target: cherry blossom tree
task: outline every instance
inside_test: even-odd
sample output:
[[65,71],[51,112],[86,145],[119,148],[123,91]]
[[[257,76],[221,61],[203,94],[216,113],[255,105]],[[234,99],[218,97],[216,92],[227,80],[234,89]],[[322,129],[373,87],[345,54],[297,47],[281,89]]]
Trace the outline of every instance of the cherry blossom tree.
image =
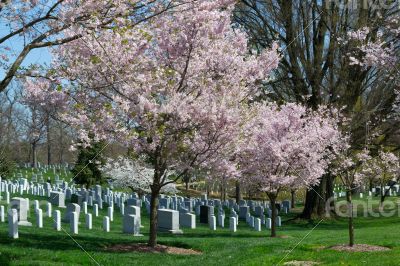
[[362,171],[363,166],[366,161],[370,158],[368,154],[368,150],[356,151],[352,151],[348,135],[343,135],[341,139],[334,148],[333,154],[334,158],[330,167],[333,174],[337,176],[343,185],[346,191],[346,196],[348,216],[349,240],[349,246],[354,246],[354,225],[353,218],[354,220],[352,197],[352,192],[355,187],[359,186],[365,177]]
[[334,139],[338,134],[337,125],[325,114],[309,111],[305,107],[295,104],[288,104],[281,106],[270,104],[262,103],[253,105],[248,116],[248,121],[243,129],[242,141],[239,154],[240,170],[250,184],[258,186],[258,190],[266,193],[270,201],[272,212],[272,220],[271,237],[276,237],[276,199],[282,190],[300,186],[308,188],[319,183],[319,179],[325,172],[327,164],[327,149],[330,139]]
[[[113,186],[121,188],[128,188],[140,195],[151,192],[150,188],[153,181],[154,173],[154,169],[149,168],[146,164],[143,159],[134,160],[120,156],[116,159],[109,158],[104,166],[100,168],[104,175],[110,178],[112,182]],[[178,191],[176,188],[175,184],[171,183],[171,184],[164,186],[159,192],[166,193],[177,193]],[[169,173],[168,176],[173,176],[174,173]],[[169,182],[170,178],[165,181]]]
[[[231,153],[229,154],[219,154],[220,156],[212,158],[204,169],[200,169],[205,173],[206,178],[206,182],[213,181],[217,181],[220,187],[220,197],[221,201],[226,200],[226,190],[229,181],[234,180],[240,180],[240,173],[238,170],[237,164],[234,159],[234,147],[230,147],[233,149],[229,149]],[[237,144],[234,140],[232,144]]]
[[399,164],[399,160],[397,156],[391,152],[386,152],[381,150],[376,157],[369,159],[366,163],[363,170],[364,175],[368,176],[374,181],[378,182],[380,186],[380,197],[381,197],[380,201],[381,205],[384,201],[386,196],[388,195],[389,189],[387,190],[385,188],[389,181],[394,179],[398,179],[399,170],[400,168]]
[[[66,103],[70,109],[64,115],[64,119],[76,127],[79,139],[85,141],[90,134],[99,140],[117,141],[127,146],[138,155],[145,156],[154,171],[151,187],[151,200],[149,245],[153,247],[157,244],[157,215],[158,197],[162,188],[179,179],[187,173],[197,168],[205,167],[216,158],[223,158],[240,132],[242,110],[261,81],[267,79],[270,72],[277,66],[279,59],[276,46],[259,54],[250,54],[246,34],[239,29],[232,29],[230,18],[235,1],[220,0],[216,1],[202,0],[189,5],[175,7],[154,19],[132,27],[117,27],[84,35],[80,40],[66,44],[55,51],[56,59],[53,66],[54,70],[48,72],[47,78],[57,84],[57,93],[66,96]],[[168,174],[171,170],[175,172],[175,178],[168,181]],[[228,164],[235,163],[228,160],[221,160],[220,163]],[[40,84],[28,88],[36,91]],[[44,89],[42,93],[46,94],[48,90]],[[37,80],[33,83],[41,83]]]
[[349,57],[353,65],[358,65],[366,69],[373,69],[376,73],[371,78],[378,79],[381,75],[387,78],[386,83],[393,83],[394,89],[395,99],[393,103],[393,110],[398,120],[398,116],[400,108],[400,74],[399,68],[400,64],[400,56],[399,52],[400,42],[400,16],[398,12],[393,12],[393,15],[389,16],[385,22],[381,27],[373,29],[365,27],[356,31],[352,31],[348,32],[348,38],[347,42],[351,42],[356,43],[355,50],[349,53]]
[[[398,40],[395,39],[400,35],[400,28],[386,27],[380,30],[375,34],[367,27],[354,31],[348,32],[349,41],[357,41],[358,43],[355,53],[362,54],[356,58],[354,54],[349,56],[352,64],[360,65],[364,67],[376,67],[381,69],[392,70],[399,62],[396,45],[397,45]],[[392,22],[397,21],[396,24],[400,23],[396,20],[392,20]]]
[[[47,164],[51,165],[52,159],[52,136],[54,133],[54,126],[59,120],[59,114],[63,111],[62,108],[66,106],[64,106],[65,95],[57,93],[57,88],[54,89],[54,91],[50,91],[46,94],[41,94],[42,90],[52,87],[52,83],[48,80],[42,78],[38,85],[32,84],[32,80],[27,80],[24,87],[30,87],[31,89],[22,91],[22,96],[20,102],[30,110],[31,116],[35,115],[41,120],[43,133],[41,137],[46,138],[47,146]],[[34,145],[32,141],[31,145],[33,150]]]
[[[11,1],[0,1],[0,14],[2,18],[2,32],[0,36],[0,66],[6,74],[0,79],[0,93],[4,90],[16,75],[36,75],[34,70],[37,66],[26,68],[22,67],[23,62],[31,52],[37,49],[46,48],[62,45],[81,38],[84,32],[92,32],[100,28],[109,29],[122,24],[132,27],[160,14],[173,7],[196,1],[197,0],[172,0],[168,1],[160,0],[78,0],[15,0]],[[19,45],[9,45],[16,41]]]

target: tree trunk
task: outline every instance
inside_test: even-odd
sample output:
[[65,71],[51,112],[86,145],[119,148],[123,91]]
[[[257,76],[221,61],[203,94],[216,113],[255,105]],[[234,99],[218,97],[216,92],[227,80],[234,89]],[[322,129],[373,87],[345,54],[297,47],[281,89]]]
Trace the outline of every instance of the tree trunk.
[[224,184],[223,191],[223,201],[227,200],[226,199],[227,190],[227,186],[225,182]]
[[384,202],[386,197],[389,196],[389,191],[393,189],[393,188],[396,183],[397,182],[391,182],[393,183],[389,184],[389,189],[385,189],[385,186],[383,186],[383,192],[381,196],[380,203],[381,207],[383,205],[383,201]]
[[224,187],[221,181],[220,190],[220,198],[221,202],[223,202],[224,194],[223,196],[224,191]]
[[295,195],[296,191],[295,190],[291,190],[291,207],[294,208],[295,206]]
[[271,237],[276,237],[276,221],[277,217],[276,212],[277,211],[276,206],[276,195],[267,194],[270,200],[271,206]]
[[32,155],[32,150],[31,145],[30,143],[28,149],[27,147],[28,153],[27,158],[27,162],[30,162],[27,164],[31,164],[31,168],[32,167],[32,163],[31,161],[32,157],[31,159]]
[[33,142],[32,145],[32,167],[35,168],[37,167],[37,147],[36,142]]
[[158,221],[157,214],[158,204],[159,188],[156,188],[152,187],[151,192],[150,212],[150,231],[148,245],[149,246],[154,248],[157,244],[157,231]]
[[385,199],[385,187],[382,181],[380,185],[381,186],[380,193],[380,207],[384,206],[383,205],[383,203]]
[[59,141],[60,145],[59,150],[59,163],[62,164],[64,160],[64,153],[63,136],[64,134],[63,129],[61,124],[60,127],[60,132]]
[[241,199],[241,190],[239,181],[236,181],[236,203],[239,204],[239,202]]
[[187,193],[189,189],[189,182],[185,182],[185,187]]
[[47,115],[46,120],[46,129],[47,147],[47,164],[50,165],[51,165],[51,156],[52,158],[51,153],[51,144],[50,127],[50,119],[49,115]]
[[[326,203],[333,195],[333,184],[334,178],[331,174],[327,174],[322,176],[320,184],[307,191],[305,205],[302,213],[299,217],[305,219],[310,219],[315,216],[318,217],[325,216],[327,207]],[[331,201],[332,206],[334,203],[334,201]],[[332,210],[335,208],[329,208]]]
[[372,191],[373,185],[373,181],[371,177],[369,180],[369,191],[373,192]]
[[352,191],[348,190],[346,192],[346,197],[348,205],[349,219],[348,219],[349,237],[349,246],[351,246],[351,248],[354,244],[354,233],[353,216],[353,212],[352,197],[351,192]]

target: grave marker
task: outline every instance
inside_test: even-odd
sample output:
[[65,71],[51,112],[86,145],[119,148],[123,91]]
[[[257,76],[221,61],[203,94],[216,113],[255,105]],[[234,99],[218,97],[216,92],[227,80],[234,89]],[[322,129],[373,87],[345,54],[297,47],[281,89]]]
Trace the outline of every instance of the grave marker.
[[165,231],[170,232],[174,234],[181,234],[182,232],[179,228],[179,212],[174,210],[164,209],[158,209],[158,230],[161,231]]
[[8,212],[8,221],[9,237],[16,239],[19,237],[18,232],[18,211],[15,209],[10,209]]
[[59,210],[55,210],[53,214],[54,218],[53,228],[57,230],[58,231],[62,230],[61,229],[61,212]]

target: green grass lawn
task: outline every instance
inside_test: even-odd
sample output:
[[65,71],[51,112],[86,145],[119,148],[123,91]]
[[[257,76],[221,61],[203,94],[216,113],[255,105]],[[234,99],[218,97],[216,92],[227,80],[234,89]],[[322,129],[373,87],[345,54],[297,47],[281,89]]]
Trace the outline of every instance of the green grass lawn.
[[[248,227],[244,222],[240,222],[237,233],[232,233],[227,229],[218,228],[217,231],[210,231],[207,226],[199,225],[196,230],[184,229],[184,235],[159,234],[159,243],[174,246],[194,249],[204,253],[200,255],[189,255],[149,254],[133,252],[125,252],[121,253],[106,251],[104,247],[124,243],[142,243],[147,240],[148,218],[143,212],[142,223],[145,227],[141,229],[144,237],[135,237],[127,235],[121,233],[122,223],[119,211],[116,207],[110,233],[102,232],[102,216],[107,214],[104,209],[99,217],[93,219],[93,230],[84,230],[84,216],[80,214],[80,222],[79,235],[69,236],[69,224],[63,224],[64,231],[57,232],[52,227],[52,218],[44,218],[44,228],[40,229],[35,226],[35,219],[32,209],[30,220],[34,225],[30,227],[19,227],[19,239],[8,239],[7,223],[0,223],[0,265],[94,265],[98,264],[105,265],[275,265],[294,260],[307,260],[319,262],[323,265],[397,265],[400,258],[400,219],[398,215],[388,218],[357,218],[355,223],[356,229],[356,242],[391,247],[391,251],[376,253],[349,253],[330,250],[325,248],[334,245],[347,243],[347,225],[345,219],[323,221],[317,226],[318,221],[311,223],[295,221],[284,222],[295,214],[290,214],[283,218],[283,226],[279,230],[278,234],[287,238],[268,238],[269,231],[256,232]],[[40,197],[29,197],[33,199],[45,199]],[[43,203],[42,209],[46,211]]]
[[[313,261],[318,262],[322,265],[398,265],[400,258],[400,219],[397,207],[397,198],[388,198],[387,202],[396,203],[386,208],[396,210],[396,214],[391,217],[379,217],[355,218],[355,225],[356,243],[386,246],[393,250],[385,252],[353,253],[334,251],[326,248],[334,245],[348,243],[347,222],[344,218],[310,222],[294,220],[287,222],[297,214],[293,213],[283,217],[283,226],[279,228],[278,235],[284,237],[271,239],[268,231],[264,227],[262,232],[256,232],[248,227],[244,221],[240,222],[237,233],[231,233],[228,228],[230,222],[225,218],[226,229],[218,228],[212,232],[207,226],[197,223],[197,230],[183,229],[184,235],[172,235],[164,233],[159,233],[159,243],[172,246],[195,249],[202,252],[202,255],[189,255],[149,254],[134,252],[114,252],[106,251],[106,247],[118,244],[143,243],[147,241],[148,233],[148,216],[142,207],[142,223],[145,227],[140,230],[144,237],[134,237],[122,233],[122,218],[117,206],[114,211],[114,220],[111,224],[111,232],[105,233],[102,229],[102,217],[106,215],[106,209],[101,210],[98,218],[93,217],[93,230],[84,229],[85,219],[81,212],[80,219],[79,235],[70,235],[69,224],[63,224],[63,230],[59,232],[55,231],[52,226],[53,222],[52,218],[44,218],[44,228],[39,229],[35,225],[35,218],[32,208],[32,200],[37,199],[42,201],[41,207],[45,213],[45,202],[46,198],[29,196],[31,200],[31,212],[29,221],[33,223],[32,227],[19,227],[19,239],[14,240],[8,237],[7,223],[0,223],[0,266],[5,265],[187,265],[281,265],[288,261]],[[50,171],[43,176],[54,180],[54,173]],[[373,210],[377,210],[378,202],[376,198],[372,205]],[[362,204],[366,199],[354,201]],[[364,211],[361,207],[357,209],[360,214]],[[302,210],[299,205],[295,212]],[[6,205],[4,201],[0,201],[0,205]],[[63,218],[65,209],[61,209]],[[25,174],[25,168],[20,171]],[[28,169],[28,176],[32,171]]]

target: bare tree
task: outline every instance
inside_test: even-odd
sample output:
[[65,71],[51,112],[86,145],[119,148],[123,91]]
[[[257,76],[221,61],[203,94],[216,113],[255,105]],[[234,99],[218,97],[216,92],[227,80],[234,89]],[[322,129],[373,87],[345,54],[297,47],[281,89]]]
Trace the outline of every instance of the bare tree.
[[[368,27],[371,31],[366,38],[373,40],[376,36],[379,29],[389,23],[390,18],[398,14],[399,10],[394,5],[390,6],[387,0],[384,7],[378,5],[383,1],[305,0],[242,0],[237,6],[235,21],[246,29],[252,40],[252,46],[256,50],[271,46],[274,41],[278,41],[281,46],[283,55],[280,66],[275,73],[273,80],[265,84],[260,92],[260,99],[268,98],[280,102],[291,101],[303,103],[314,109],[321,105],[326,105],[344,108],[344,113],[353,118],[352,133],[354,146],[361,146],[366,144],[366,126],[369,121],[369,127],[381,127],[383,119],[388,113],[394,98],[394,84],[375,68],[365,68],[351,64],[350,54],[354,53],[358,44],[348,39],[348,32]],[[307,192],[305,207],[302,216],[307,219],[314,215],[323,215],[325,211],[325,203],[327,199],[333,196],[333,176],[328,174],[322,177],[320,185]],[[394,128],[387,128],[385,134],[389,135]],[[357,2],[357,6],[348,4]],[[363,55],[355,53],[355,57]],[[368,2],[368,5],[359,5]]]

